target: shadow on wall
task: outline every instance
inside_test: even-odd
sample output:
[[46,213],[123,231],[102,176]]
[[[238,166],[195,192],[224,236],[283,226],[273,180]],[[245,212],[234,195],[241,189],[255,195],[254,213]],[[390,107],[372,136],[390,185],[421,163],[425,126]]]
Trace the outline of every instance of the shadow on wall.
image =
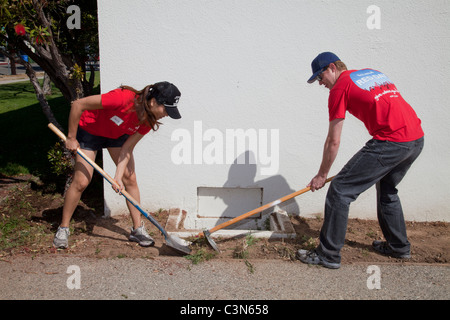
[[[281,175],[275,175],[255,182],[257,170],[257,165],[254,160],[254,154],[250,151],[245,151],[245,162],[242,164],[236,162],[240,157],[236,158],[230,168],[227,181],[224,183],[223,188],[242,188],[241,191],[250,188],[259,188],[263,191],[258,205],[249,209],[242,205],[242,201],[237,201],[231,197],[222,197],[227,207],[220,217],[236,217],[241,215],[260,206],[264,205],[296,191],[289,186],[285,178]],[[294,198],[283,203],[277,206],[289,213],[300,214],[300,209]],[[266,220],[268,214],[274,211],[273,207],[262,212],[262,214],[255,214],[255,217],[260,217],[262,221]],[[237,228],[239,224],[245,223],[245,219],[232,227]]]

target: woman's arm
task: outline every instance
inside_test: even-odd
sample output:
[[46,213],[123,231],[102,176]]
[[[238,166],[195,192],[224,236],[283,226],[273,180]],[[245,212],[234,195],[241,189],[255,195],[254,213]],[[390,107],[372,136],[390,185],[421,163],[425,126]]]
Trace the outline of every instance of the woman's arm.
[[69,116],[68,127],[68,131],[66,143],[66,148],[72,151],[76,151],[77,148],[79,148],[79,144],[76,138],[78,128],[78,124],[83,111],[88,110],[102,109],[101,99],[101,95],[95,95],[87,97],[76,100],[71,103],[71,108]]
[[118,186],[113,186],[113,188],[116,192],[120,192],[124,187],[122,179],[128,164],[131,158],[134,148],[138,142],[142,139],[143,135],[136,132],[136,133],[132,135],[126,140],[121,149],[117,162],[117,166],[115,175],[114,179],[118,184]]

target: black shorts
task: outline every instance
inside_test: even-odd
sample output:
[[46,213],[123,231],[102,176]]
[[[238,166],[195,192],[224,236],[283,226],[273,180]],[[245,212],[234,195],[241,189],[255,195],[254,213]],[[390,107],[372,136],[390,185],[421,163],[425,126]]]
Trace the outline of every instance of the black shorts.
[[77,140],[80,144],[80,148],[86,150],[95,151],[99,150],[103,148],[113,148],[117,147],[118,148],[122,147],[126,140],[128,139],[129,135],[125,134],[116,139],[104,137],[93,135],[82,129],[78,127],[77,136]]

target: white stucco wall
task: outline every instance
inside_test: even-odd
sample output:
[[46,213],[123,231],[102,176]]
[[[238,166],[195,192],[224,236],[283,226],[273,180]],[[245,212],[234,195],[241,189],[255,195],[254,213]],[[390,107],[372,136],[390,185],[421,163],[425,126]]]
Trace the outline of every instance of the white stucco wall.
[[[103,93],[124,84],[140,89],[151,83],[166,80],[175,83],[182,93],[179,105],[183,118],[177,121],[165,118],[159,131],[150,133],[136,146],[135,155],[142,206],[149,211],[179,207],[187,211],[191,221],[196,219],[200,203],[203,213],[214,212],[213,199],[219,208],[242,214],[236,204],[248,195],[251,204],[268,202],[305,187],[318,170],[328,126],[327,89],[305,83],[311,73],[310,62],[321,51],[333,51],[352,69],[371,67],[386,73],[421,118],[426,137],[425,149],[399,187],[406,219],[419,221],[450,220],[450,140],[448,120],[450,116],[450,57],[450,0],[421,1],[307,0],[209,0],[128,0],[98,0],[101,70],[101,89]],[[335,175],[350,158],[370,137],[361,122],[349,114],[345,122],[340,151],[331,171]],[[256,137],[255,149],[248,154],[256,156],[256,164],[230,164],[239,154],[227,145],[227,133],[238,133],[237,128]],[[307,216],[322,212],[327,187],[317,192],[304,194],[284,208],[289,212]],[[350,217],[376,219],[375,191],[373,187],[358,198],[351,208]],[[126,212],[125,202],[106,185],[105,190],[106,210],[113,215]],[[192,138],[190,164],[174,164],[180,159],[172,154],[188,144],[188,137]],[[105,153],[104,164],[106,171],[113,175],[116,167]],[[224,155],[213,164],[210,150],[214,147]],[[213,190],[204,187],[226,188],[211,198],[201,198]],[[228,190],[234,192],[235,202],[222,194]],[[372,10],[371,5],[376,5],[380,10],[379,21]],[[369,29],[368,23],[380,22],[379,29]],[[262,189],[262,198],[258,200],[258,188]],[[238,188],[254,188],[243,193]]]

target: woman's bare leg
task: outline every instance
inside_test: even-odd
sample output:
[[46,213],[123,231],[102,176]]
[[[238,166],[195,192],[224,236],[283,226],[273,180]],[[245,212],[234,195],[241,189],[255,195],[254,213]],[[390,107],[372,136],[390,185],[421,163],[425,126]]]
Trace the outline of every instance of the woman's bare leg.
[[[63,209],[62,221],[60,227],[69,227],[70,221],[75,210],[79,203],[81,196],[83,192],[89,184],[92,178],[94,169],[89,163],[84,160],[81,156],[77,154],[75,164],[73,181],[66,192]],[[97,151],[83,150],[84,153],[91,159],[95,161]]]

